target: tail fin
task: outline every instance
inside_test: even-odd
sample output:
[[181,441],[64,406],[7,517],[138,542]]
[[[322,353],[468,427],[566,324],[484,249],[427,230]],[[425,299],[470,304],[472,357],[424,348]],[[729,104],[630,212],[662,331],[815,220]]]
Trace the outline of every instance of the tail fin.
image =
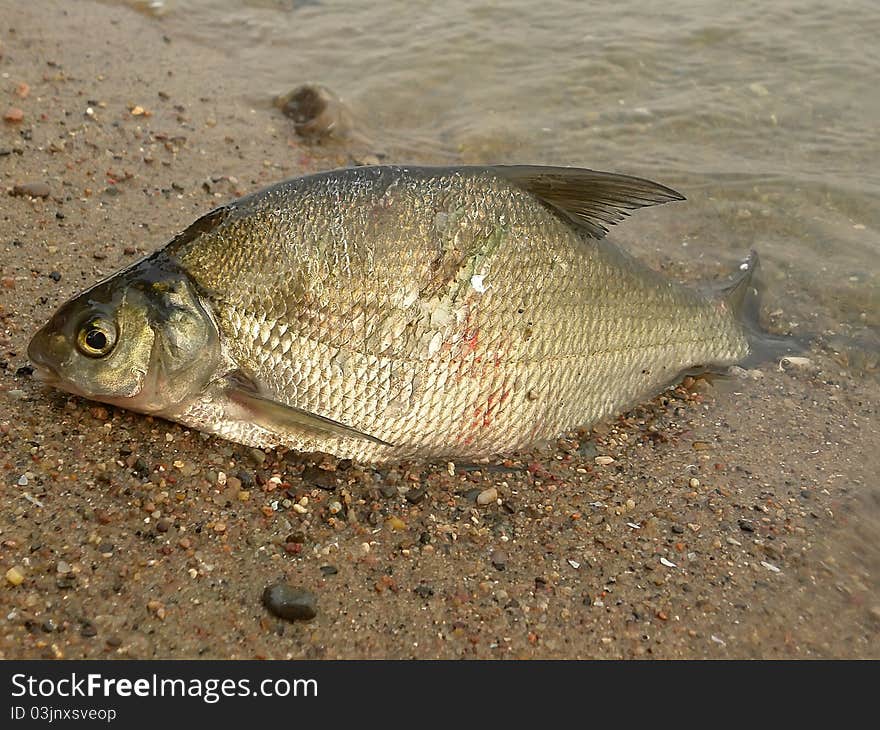
[[809,346],[808,341],[791,336],[770,335],[760,327],[760,309],[761,299],[764,289],[759,270],[759,258],[756,250],[751,250],[731,282],[716,291],[716,297],[721,299],[744,328],[750,347],[749,354],[741,365],[751,367],[771,361],[778,361],[780,358],[805,352]]
[[759,258],[756,250],[750,250],[746,259],[740,264],[739,269],[733,280],[720,290],[720,297],[740,322],[746,319],[751,319],[757,323],[759,314],[758,302],[760,294],[757,287],[757,278],[755,274],[759,265]]

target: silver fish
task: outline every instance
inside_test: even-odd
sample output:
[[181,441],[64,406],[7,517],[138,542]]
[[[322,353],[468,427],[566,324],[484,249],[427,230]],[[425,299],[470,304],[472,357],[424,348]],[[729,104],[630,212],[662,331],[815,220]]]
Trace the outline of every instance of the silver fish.
[[721,367],[741,361],[750,345],[730,303],[747,286],[750,270],[743,273],[727,299],[714,299],[672,282],[634,260],[604,238],[608,228],[637,208],[684,199],[668,187],[639,178],[575,168],[504,166],[435,168],[379,166],[336,170],[285,181],[211,211],[155,253],[98,284],[62,306],[31,342],[27,353],[47,382],[79,395],[162,417],[244,444],[266,448],[279,445],[370,461],[415,457],[473,458],[518,449],[614,414],[660,391],[694,366]]

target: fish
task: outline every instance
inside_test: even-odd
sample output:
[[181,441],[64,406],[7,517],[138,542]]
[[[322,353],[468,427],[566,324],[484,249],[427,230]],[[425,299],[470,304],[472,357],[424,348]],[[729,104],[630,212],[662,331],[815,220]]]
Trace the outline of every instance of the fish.
[[331,170],[284,181],[211,210],[152,254],[101,281],[63,305],[33,337],[27,351],[39,377],[48,384],[86,398],[162,418],[248,446],[328,453],[366,463],[414,458],[470,460],[514,452],[615,415],[659,393],[694,368],[721,369],[741,361],[750,353],[749,337],[737,314],[757,259],[751,258],[722,297],[679,284],[642,264],[608,239],[608,229],[639,208],[684,200],[683,195],[659,183],[626,175],[579,168],[520,165],[433,167],[380,165]]

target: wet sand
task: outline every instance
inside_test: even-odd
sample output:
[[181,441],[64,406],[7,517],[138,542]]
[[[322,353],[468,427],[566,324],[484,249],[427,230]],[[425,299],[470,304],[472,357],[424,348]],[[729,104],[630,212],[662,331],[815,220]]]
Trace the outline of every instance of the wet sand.
[[[30,375],[25,350],[30,334],[69,296],[157,247],[216,204],[286,177],[350,163],[348,150],[307,147],[271,102],[251,110],[222,80],[223,54],[181,42],[134,12],[88,3],[3,3],[0,35],[0,110],[21,109],[22,120],[0,121],[0,570],[12,571],[0,587],[0,658],[589,658],[878,657],[880,623],[878,489],[880,438],[877,376],[852,370],[816,339],[806,367],[783,370],[773,361],[730,380],[692,380],[591,433],[574,433],[544,448],[475,465],[407,463],[378,470],[317,455],[257,451],[41,387]],[[312,591],[319,597],[317,618],[290,624],[270,615],[260,602],[264,587],[281,579]],[[718,274],[695,261],[671,263],[668,273],[689,279]],[[47,198],[10,194],[15,184],[47,183]]]

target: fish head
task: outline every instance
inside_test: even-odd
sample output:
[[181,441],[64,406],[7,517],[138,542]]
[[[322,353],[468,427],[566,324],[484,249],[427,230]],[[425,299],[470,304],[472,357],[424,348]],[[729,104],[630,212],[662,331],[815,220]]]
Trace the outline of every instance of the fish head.
[[188,276],[169,262],[153,257],[110,277],[65,303],[33,337],[28,346],[28,355],[39,379],[55,387],[78,395],[140,412],[167,415],[200,393],[215,375],[222,361],[217,325]]

